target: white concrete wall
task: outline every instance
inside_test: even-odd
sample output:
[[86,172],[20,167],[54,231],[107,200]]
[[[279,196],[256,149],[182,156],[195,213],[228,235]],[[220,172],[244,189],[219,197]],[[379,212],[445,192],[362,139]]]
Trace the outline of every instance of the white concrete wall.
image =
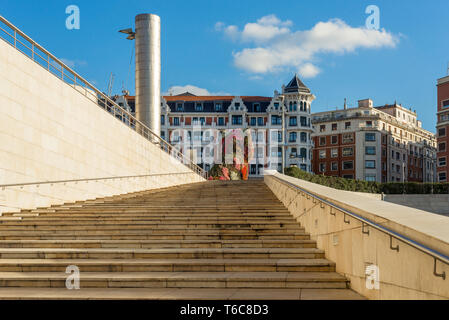
[[192,172],[188,175],[178,175],[82,183],[58,184],[37,186],[0,188],[0,212],[51,205],[70,201],[87,199],[185,183],[202,181],[203,179],[118,120],[90,100],[2,40],[0,40],[0,185],[7,184],[57,180],[139,175],[161,173]]
[[[352,289],[371,299],[449,299],[449,266],[437,261],[437,273],[446,272],[446,279],[434,276],[434,258],[400,241],[393,239],[393,246],[399,245],[399,252],[390,249],[390,236],[368,226],[369,235],[362,233],[362,225],[360,221],[344,215],[341,211],[333,209],[335,216],[331,215],[329,206],[321,204],[313,198],[287,185],[284,181],[292,183],[326,200],[418,242],[447,256],[449,255],[449,218],[423,211],[382,201],[374,197],[330,188],[280,174],[274,173],[281,181],[267,174],[264,179],[268,186],[317,243],[318,248],[325,250],[326,258],[336,263],[336,271],[344,275],[350,280]],[[370,289],[366,284],[365,267],[371,263],[379,267],[379,289]],[[345,223],[344,219],[349,220],[349,224]]]

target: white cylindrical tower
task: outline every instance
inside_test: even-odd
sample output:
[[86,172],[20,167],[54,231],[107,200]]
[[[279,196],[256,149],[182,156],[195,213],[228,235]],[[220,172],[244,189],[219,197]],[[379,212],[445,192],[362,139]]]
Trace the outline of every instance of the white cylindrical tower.
[[155,134],[160,135],[161,108],[160,103],[160,89],[161,67],[160,42],[160,17],[153,14],[140,14],[135,17],[135,69],[136,102],[135,104],[136,118],[151,129]]

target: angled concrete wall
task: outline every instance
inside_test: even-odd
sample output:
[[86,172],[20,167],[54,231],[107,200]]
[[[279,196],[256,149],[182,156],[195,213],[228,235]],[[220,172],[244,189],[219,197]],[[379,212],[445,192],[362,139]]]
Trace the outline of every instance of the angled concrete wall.
[[[329,207],[289,186],[285,182],[298,186],[326,200],[405,236],[449,257],[449,218],[416,209],[390,203],[369,195],[333,189],[277,173],[272,172],[273,176],[267,175],[263,178],[268,186],[317,243],[319,248],[325,250],[326,258],[336,263],[336,271],[346,276],[351,282],[351,288],[369,299],[449,299],[449,266],[437,261],[437,273],[445,272],[446,279],[434,275],[434,258],[396,239],[392,239],[392,247],[399,245],[399,251],[390,250],[390,236],[371,227],[365,228],[365,232],[369,229],[369,235],[362,233],[362,222],[345,215],[340,211],[333,209],[332,215]],[[379,290],[366,285],[366,268],[370,265],[376,265],[379,269]]]
[[58,184],[37,186],[0,188],[0,212],[16,211],[22,208],[30,208],[131,192],[152,188],[202,181],[203,179],[153,144],[129,128],[93,102],[21,53],[0,39],[0,185],[7,184],[45,181],[139,175],[158,173],[173,173],[190,172],[188,174],[129,179],[100,181],[98,182]]

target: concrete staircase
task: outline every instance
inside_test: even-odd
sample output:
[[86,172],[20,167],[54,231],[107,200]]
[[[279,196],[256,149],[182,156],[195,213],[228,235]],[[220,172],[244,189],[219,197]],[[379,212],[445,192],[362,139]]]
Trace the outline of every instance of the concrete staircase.
[[[348,280],[335,272],[335,264],[325,259],[324,252],[316,248],[316,244],[270,191],[261,179],[252,181],[207,182],[131,194],[3,215],[0,220],[0,298],[53,298],[206,299],[305,299],[309,298],[353,299],[362,298],[349,289]],[[80,290],[66,290],[66,267],[76,265],[80,271]]]

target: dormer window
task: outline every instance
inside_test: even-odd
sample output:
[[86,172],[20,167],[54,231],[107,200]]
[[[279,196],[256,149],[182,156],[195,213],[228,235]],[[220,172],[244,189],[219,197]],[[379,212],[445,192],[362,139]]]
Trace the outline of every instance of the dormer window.
[[261,112],[260,104],[259,103],[255,103],[253,106],[254,108],[254,112]]
[[195,107],[195,111],[203,111],[203,107],[201,103],[196,103]]
[[178,103],[176,107],[176,111],[183,111],[183,104],[182,103]]
[[274,103],[274,107],[276,111],[277,110],[279,109],[279,103]]
[[220,103],[216,103],[215,106],[215,111],[222,111],[222,104]]

